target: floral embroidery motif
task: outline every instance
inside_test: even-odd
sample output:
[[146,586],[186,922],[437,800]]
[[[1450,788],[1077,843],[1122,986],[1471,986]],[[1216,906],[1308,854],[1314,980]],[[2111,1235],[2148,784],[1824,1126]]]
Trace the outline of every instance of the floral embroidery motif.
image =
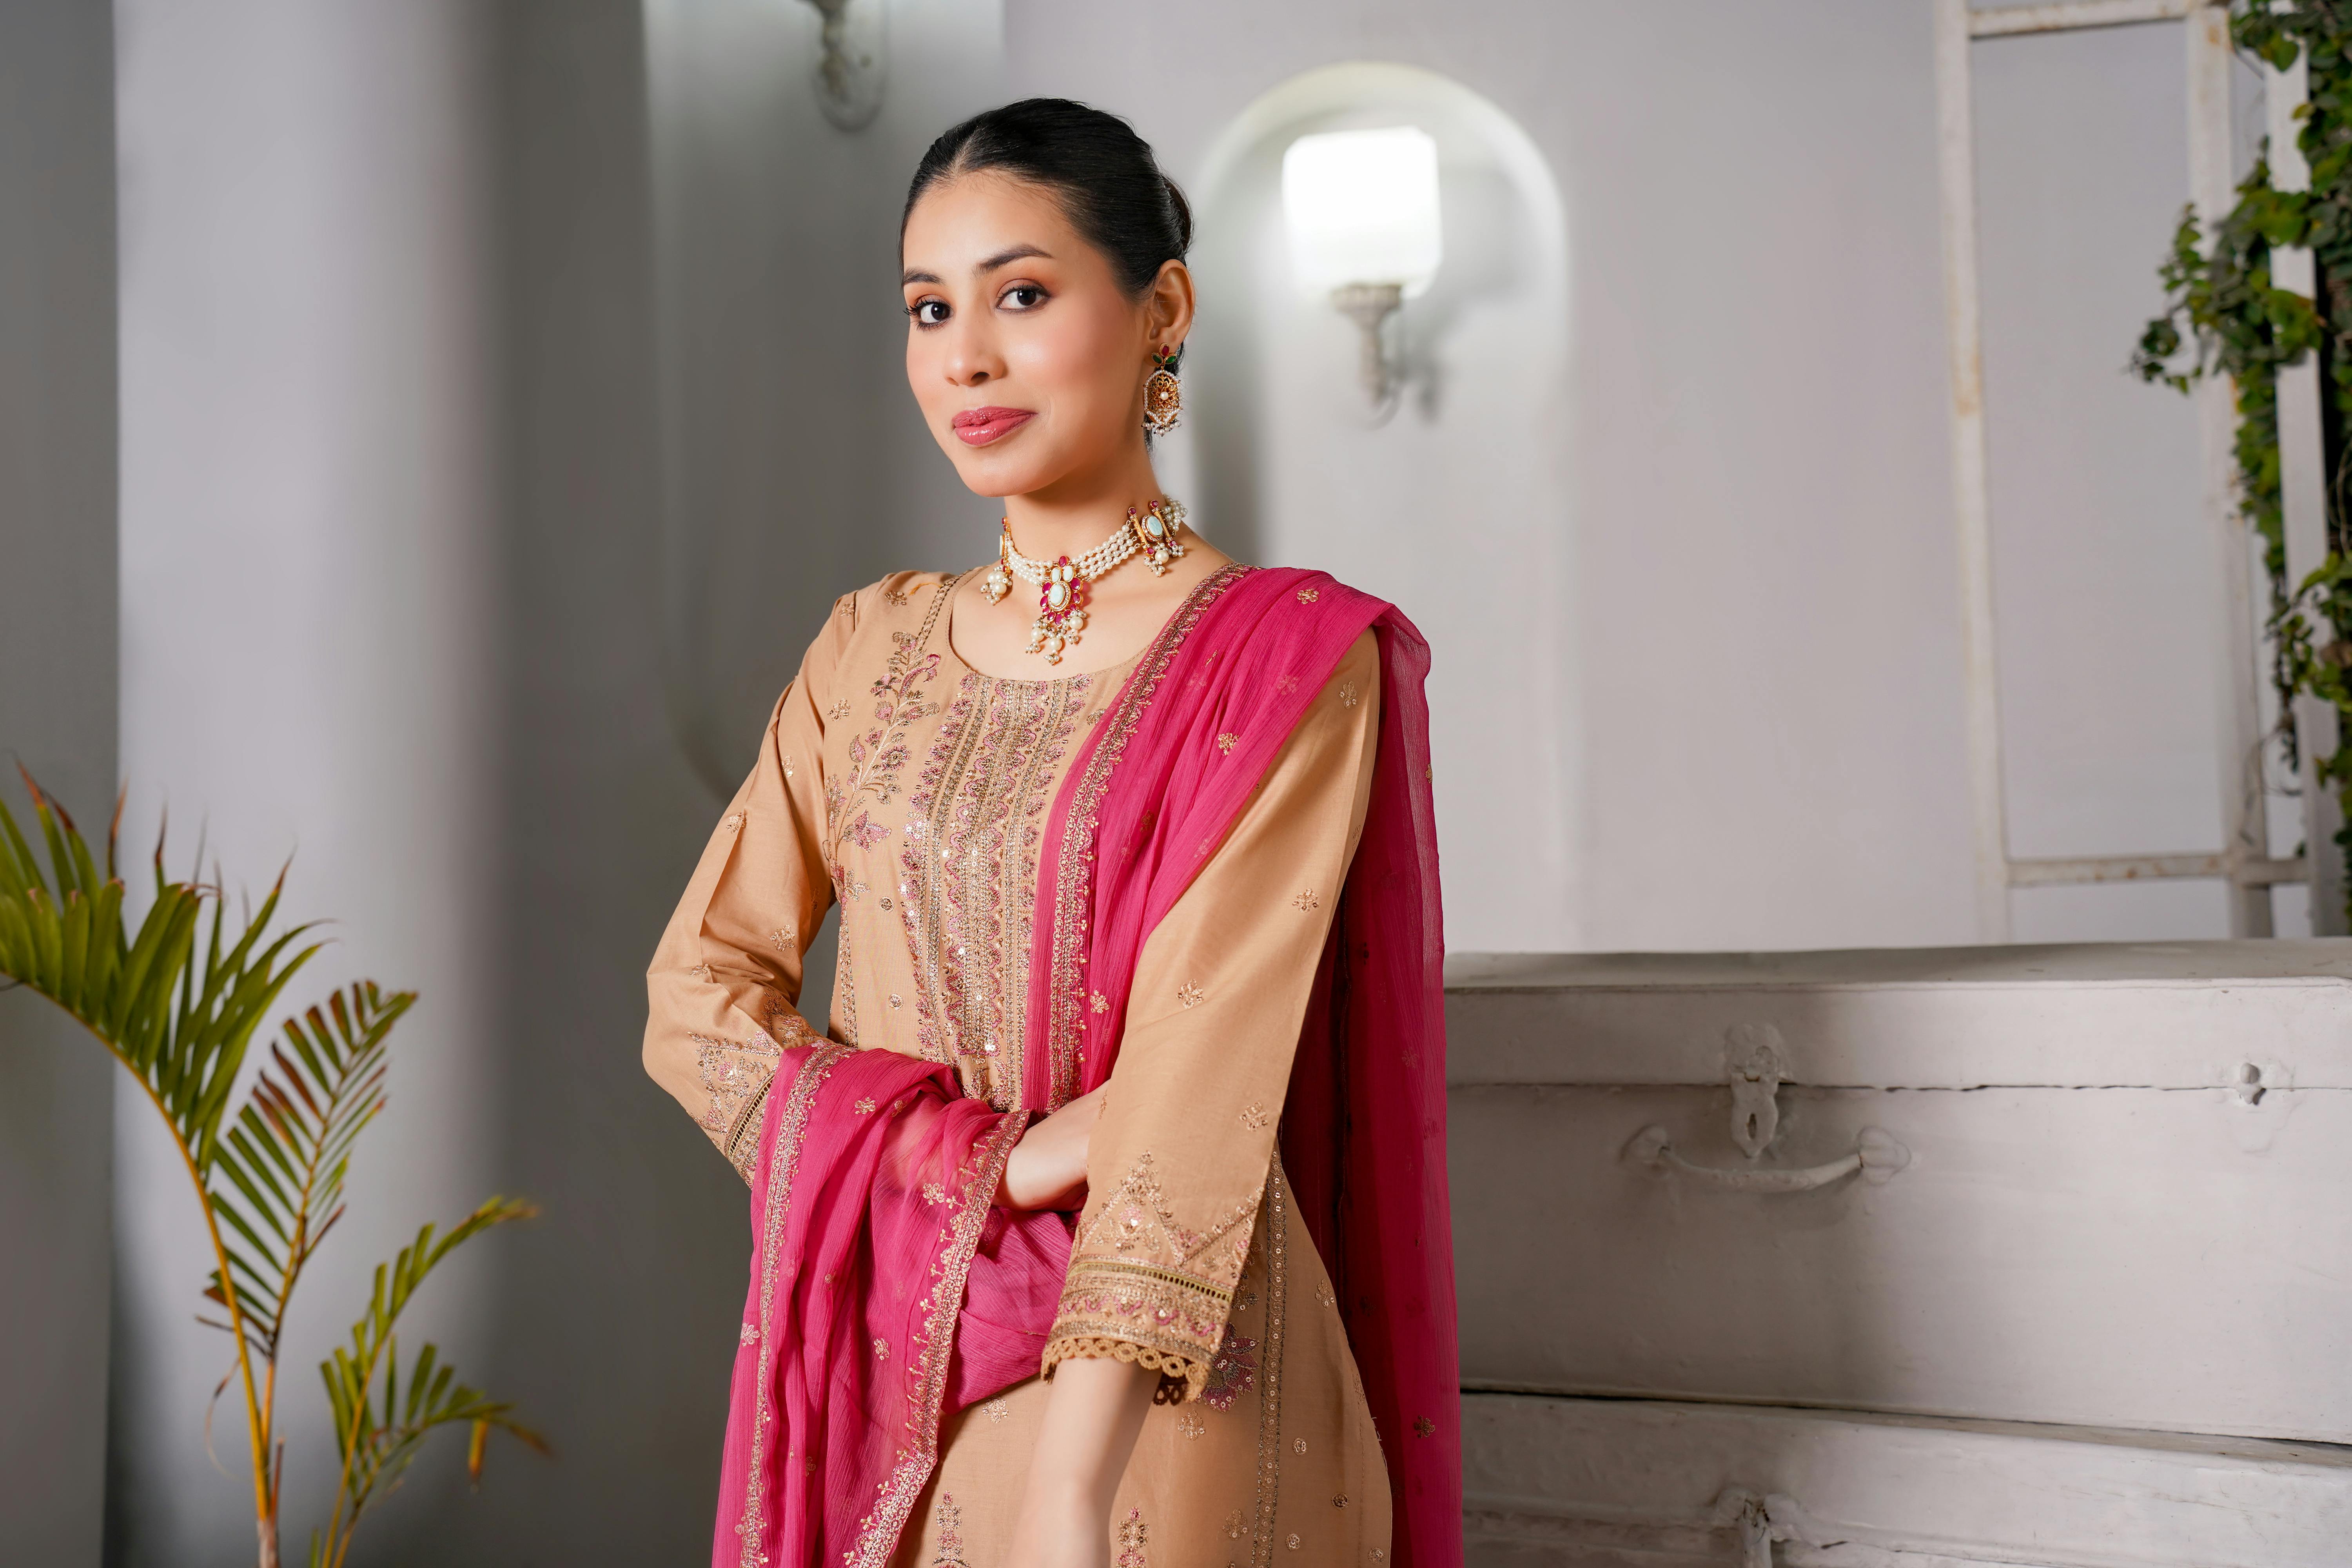
[[739,1343],[747,1346],[758,1343],[760,1337],[760,1331],[756,1323],[747,1321],[740,1326]]
[[1343,708],[1352,709],[1360,704],[1360,697],[1352,682],[1343,682],[1339,689],[1339,698]]
[[746,813],[737,812],[730,815],[722,820],[721,828],[730,831],[740,830],[746,819]]
[[944,1205],[950,1201],[945,1186],[940,1183],[926,1183],[921,1190],[926,1202],[932,1205]]
[[1308,1445],[1307,1439],[1302,1436],[1294,1440],[1294,1451],[1297,1454],[1303,1456],[1308,1452]]
[[1227,731],[1219,734],[1216,738],[1216,743],[1222,753],[1230,754],[1239,739],[1237,733]]
[[1318,589],[1310,587],[1298,590],[1297,594],[1297,601],[1303,605],[1316,603],[1319,597]]
[[985,1404],[984,1408],[992,1423],[1000,1423],[1008,1417],[1011,1413],[1009,1404],[1005,1399],[999,1397],[989,1401]]
[[1417,1435],[1424,1438],[1433,1436],[1436,1430],[1436,1424],[1430,1418],[1424,1415],[1415,1419],[1414,1427]]
[[[851,767],[847,777],[831,780],[826,790],[827,823],[836,886],[847,880],[841,865],[843,841],[855,828],[874,826],[861,805],[886,805],[899,791],[899,774],[908,759],[906,737],[909,725],[938,711],[937,705],[923,700],[923,691],[938,676],[941,655],[924,651],[949,593],[936,595],[918,633],[893,632],[894,652],[886,662],[885,673],[872,683],[875,725],[847,743],[846,755]],[[859,847],[869,848],[879,839],[860,834]],[[835,705],[839,716],[846,718],[848,702],[845,698]]]
[[1131,1509],[1127,1518],[1118,1527],[1118,1542],[1120,1551],[1116,1562],[1118,1568],[1148,1568],[1146,1552],[1148,1532],[1139,1510]]
[[1343,1493],[1339,1493],[1334,1496],[1332,1500],[1333,1506],[1337,1509],[1344,1510],[1349,1505],[1349,1499]]
[[1098,991],[1093,993],[1089,1010],[1097,1016],[1109,1011],[1109,1004],[1107,997]]
[[1246,1129],[1254,1131],[1263,1130],[1270,1122],[1270,1117],[1261,1105],[1252,1102],[1239,1112],[1239,1122]]
[[1179,1434],[1189,1440],[1195,1440],[1205,1435],[1207,1427],[1189,1404],[1180,1407],[1177,1422]]
[[963,1545],[961,1536],[961,1510],[951,1494],[941,1493],[935,1515],[938,1526],[938,1544],[931,1568],[965,1568],[962,1557]]
[[836,700],[826,712],[830,720],[836,722],[845,720],[849,717],[852,708],[850,701],[845,698]]
[[1208,1383],[1202,1395],[1203,1403],[1219,1411],[1230,1411],[1239,1397],[1254,1389],[1256,1373],[1255,1339],[1235,1336],[1230,1324],[1225,1327],[1223,1341],[1211,1367]]
[[873,1113],[877,1108],[877,1103],[871,1097],[864,1097],[855,1102],[853,1109],[856,1114],[865,1115]]
[[1179,986],[1177,996],[1181,1004],[1187,1008],[1193,1007],[1205,999],[1205,993],[1196,985],[1188,982]]
[[1202,1232],[1178,1223],[1158,1182],[1151,1154],[1146,1151],[1120,1184],[1089,1207],[1090,1217],[1076,1237],[1046,1355],[1049,1367],[1066,1351],[1090,1341],[1108,1340],[1140,1348],[1171,1373],[1180,1370],[1194,1394],[1202,1389],[1231,1312],[1233,1288],[1247,1258],[1259,1198],[1254,1194]]
[[1288,1549],[1295,1552],[1300,1550],[1301,1544],[1301,1537],[1296,1533],[1292,1533],[1287,1538],[1286,1544]]
[[[885,1362],[888,1361],[891,1352],[889,1342],[885,1339],[877,1337],[872,1342],[872,1349],[876,1360]],[[1301,1443],[1301,1452],[1305,1451],[1302,1438]]]
[[1312,912],[1319,908],[1319,899],[1314,889],[1307,889],[1295,896],[1292,901],[1296,907],[1303,912]]
[[[710,1098],[700,1122],[709,1137],[748,1184],[758,1146],[758,1131],[768,1089],[781,1061],[781,1047],[768,1035],[756,1033],[743,1043],[697,1034],[688,1036],[697,1049],[698,1080]],[[794,1045],[814,1037],[803,1020],[788,1011],[772,1020]]]
[[917,590],[909,589],[905,591],[885,590],[883,597],[893,605],[904,606],[911,602]]
[[887,998],[888,1005],[894,1009],[899,1009],[904,1005],[901,996],[897,994],[890,994]]
[[1237,1541],[1247,1538],[1250,1532],[1245,1516],[1237,1509],[1229,1513],[1224,1523],[1224,1530],[1228,1539]]
[[845,837],[862,849],[869,850],[888,837],[887,829],[871,821],[867,813],[861,811],[845,830]]
[[1286,694],[1295,693],[1298,687],[1299,682],[1297,675],[1286,674],[1276,679],[1273,683],[1273,689],[1278,694]]
[[1088,675],[1045,681],[997,679],[971,672],[964,677],[927,756],[912,795],[900,865],[899,900],[916,981],[917,1043],[925,1059],[965,1063],[968,1091],[979,1097],[1022,1083],[1034,906],[1015,891],[1033,883],[1054,772],[1075,729],[1076,711],[1093,682]]
[[1326,1309],[1334,1309],[1338,1305],[1336,1297],[1327,1286],[1318,1286],[1316,1292],[1318,1304]]
[[770,933],[771,942],[780,951],[791,952],[794,939],[794,926],[788,922]]
[[781,758],[782,770],[786,780],[790,781],[796,776],[795,766],[793,757],[788,753],[783,753]]

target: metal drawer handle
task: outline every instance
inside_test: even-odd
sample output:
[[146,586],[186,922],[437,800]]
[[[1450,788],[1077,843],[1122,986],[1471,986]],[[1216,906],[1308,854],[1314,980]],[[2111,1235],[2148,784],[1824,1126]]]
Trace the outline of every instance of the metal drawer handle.
[[1764,1194],[1796,1193],[1825,1186],[1857,1172],[1874,1184],[1885,1183],[1910,1164],[1911,1152],[1890,1134],[1875,1127],[1865,1128],[1858,1135],[1853,1152],[1839,1159],[1803,1169],[1701,1166],[1685,1160],[1674,1150],[1669,1133],[1663,1126],[1651,1125],[1639,1131],[1624,1150],[1625,1158],[1664,1174],[1676,1174],[1723,1190]]

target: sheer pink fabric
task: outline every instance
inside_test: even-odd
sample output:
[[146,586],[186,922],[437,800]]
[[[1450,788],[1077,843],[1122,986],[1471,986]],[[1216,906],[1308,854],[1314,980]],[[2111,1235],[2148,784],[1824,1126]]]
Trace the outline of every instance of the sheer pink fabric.
[[[1400,1568],[1458,1568],[1462,1561],[1458,1367],[1444,1145],[1442,950],[1425,701],[1426,644],[1396,609],[1315,573],[1267,569],[1234,574],[1160,668],[1148,659],[1132,680],[1156,679],[1131,729],[1097,728],[1053,809],[1041,861],[1024,1104],[1050,1109],[1055,1081],[1090,1090],[1115,1063],[1129,985],[1145,940],[1207,859],[1342,655],[1369,626],[1382,651],[1382,729],[1368,816],[1316,986],[1285,1110],[1282,1150],[1305,1219],[1332,1277],[1391,1473]],[[753,1260],[727,1436],[713,1568],[883,1568],[935,1462],[941,1417],[1034,1373],[1051,1328],[1070,1246],[1069,1215],[1003,1214],[990,1203],[1031,1110],[1003,1113],[963,1097],[950,1066],[831,1043],[788,1052],[770,1090],[752,1187]],[[1062,919],[1085,920],[1084,985],[1114,1000],[1107,1014],[1075,1009],[1079,1033],[1056,1040],[1051,935]],[[1090,832],[1066,832],[1095,747],[1119,746]],[[1078,910],[1052,908],[1064,843],[1093,853]]]
[[[1443,942],[1425,694],[1428,645],[1397,609],[1319,573],[1266,568],[1244,574],[1208,608],[1169,664],[1136,729],[1125,737],[1098,731],[1089,745],[1122,744],[1091,842],[1095,871],[1083,910],[1038,910],[1039,952],[1033,957],[1028,1104],[1043,1106],[1059,1041],[1036,1037],[1055,984],[1043,940],[1075,911],[1089,933],[1084,985],[1112,1001],[1107,1013],[1085,1011],[1076,1083],[1082,1092],[1106,1080],[1117,1058],[1130,981],[1145,940],[1208,859],[1307,706],[1359,634],[1372,628],[1382,656],[1382,728],[1368,814],[1303,1033],[1282,1123],[1282,1151],[1302,1215],[1330,1273],[1390,1470],[1395,1518],[1393,1560],[1402,1568],[1457,1568],[1462,1561],[1458,1347],[1445,1148]],[[1051,896],[1072,797],[1066,789],[1047,825],[1038,879],[1042,900]]]

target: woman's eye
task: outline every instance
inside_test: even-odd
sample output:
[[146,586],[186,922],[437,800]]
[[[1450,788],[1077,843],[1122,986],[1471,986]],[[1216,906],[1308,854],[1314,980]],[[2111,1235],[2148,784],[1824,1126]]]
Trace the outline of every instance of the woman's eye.
[[1046,300],[1046,293],[1039,285],[1019,284],[1008,289],[1000,299],[1000,306],[1017,310],[1034,310]]
[[946,301],[935,299],[926,299],[908,308],[908,314],[919,326],[929,327],[943,324],[950,313]]

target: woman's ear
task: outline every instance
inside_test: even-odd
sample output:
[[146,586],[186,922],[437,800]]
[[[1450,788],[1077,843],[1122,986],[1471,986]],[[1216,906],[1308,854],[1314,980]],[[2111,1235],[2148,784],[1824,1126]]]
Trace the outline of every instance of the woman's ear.
[[1146,308],[1151,343],[1181,346],[1189,336],[1193,321],[1195,303],[1194,286],[1188,268],[1182,261],[1171,259],[1162,264],[1151,286]]

